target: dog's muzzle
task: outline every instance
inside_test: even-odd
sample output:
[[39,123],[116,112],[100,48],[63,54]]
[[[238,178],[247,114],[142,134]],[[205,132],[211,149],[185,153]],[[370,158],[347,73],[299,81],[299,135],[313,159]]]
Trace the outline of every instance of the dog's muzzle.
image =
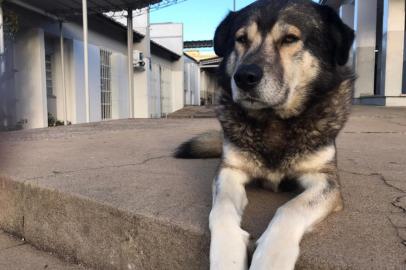
[[263,77],[263,71],[259,66],[254,64],[249,64],[251,65],[244,65],[240,66],[234,76],[234,80],[238,88],[239,88],[244,91],[248,92],[254,89],[259,84]]

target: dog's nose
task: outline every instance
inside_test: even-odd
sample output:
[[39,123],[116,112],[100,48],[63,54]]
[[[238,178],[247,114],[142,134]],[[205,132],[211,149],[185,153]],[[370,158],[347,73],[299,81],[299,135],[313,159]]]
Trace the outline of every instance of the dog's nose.
[[235,72],[234,79],[236,84],[240,89],[248,91],[248,90],[252,90],[254,87],[258,85],[261,80],[263,76],[263,72],[261,68],[258,66],[254,64],[249,64],[251,65],[244,65],[240,67],[239,68],[236,73]]

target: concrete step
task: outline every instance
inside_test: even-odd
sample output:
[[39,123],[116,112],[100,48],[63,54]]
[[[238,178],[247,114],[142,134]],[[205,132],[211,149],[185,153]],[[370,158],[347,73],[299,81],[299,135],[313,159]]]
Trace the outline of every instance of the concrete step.
[[[53,252],[69,261],[79,262],[95,269],[207,269],[209,244],[208,217],[211,205],[211,182],[218,165],[218,160],[176,160],[171,157],[172,150],[184,140],[207,130],[219,128],[216,119],[161,119],[114,121],[57,128],[0,133],[0,228],[25,239],[29,243],[41,249]],[[345,210],[330,217],[304,238],[297,269],[403,269],[406,260],[405,233],[406,221],[404,199],[405,195],[406,147],[406,112],[364,109],[356,108],[354,115],[339,140],[339,163],[345,206]],[[277,207],[290,198],[292,194],[276,194],[252,187],[248,190],[249,204],[242,226],[256,238],[265,229]]]
[[214,106],[188,106],[186,107],[181,109],[175,112],[168,115],[168,118],[172,119],[193,118],[215,118],[216,116],[214,109]]
[[11,236],[0,231],[0,269],[9,270],[43,270],[47,269],[54,270],[89,270],[91,269],[75,264],[71,264],[61,260],[54,255],[49,253],[38,250],[28,244],[23,240]]

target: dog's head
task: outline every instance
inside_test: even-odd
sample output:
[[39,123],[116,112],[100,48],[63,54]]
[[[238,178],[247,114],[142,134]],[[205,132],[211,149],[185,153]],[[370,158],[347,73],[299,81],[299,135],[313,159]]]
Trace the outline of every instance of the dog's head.
[[231,12],[217,28],[214,40],[214,48],[217,55],[224,58],[223,62],[220,68],[223,78],[221,83],[224,89],[232,94],[233,101],[248,110],[272,109],[280,111],[288,117],[301,111],[303,106],[310,96],[315,95],[312,91],[329,87],[335,79],[333,75],[337,69],[346,64],[354,37],[354,31],[344,24],[334,10],[328,7],[316,4],[311,1],[299,0],[259,0],[249,6],[237,12]]

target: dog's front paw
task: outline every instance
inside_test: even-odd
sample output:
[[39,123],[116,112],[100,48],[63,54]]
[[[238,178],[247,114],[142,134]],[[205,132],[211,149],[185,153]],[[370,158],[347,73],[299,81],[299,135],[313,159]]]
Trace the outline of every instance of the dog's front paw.
[[288,237],[279,237],[279,239],[268,239],[258,242],[258,246],[254,253],[251,265],[250,270],[293,270],[300,251],[299,244],[294,241]]
[[247,257],[247,246],[249,239],[249,234],[245,231],[238,227],[225,227],[221,228],[212,229],[211,236],[210,261],[210,270],[245,270],[248,268]]

